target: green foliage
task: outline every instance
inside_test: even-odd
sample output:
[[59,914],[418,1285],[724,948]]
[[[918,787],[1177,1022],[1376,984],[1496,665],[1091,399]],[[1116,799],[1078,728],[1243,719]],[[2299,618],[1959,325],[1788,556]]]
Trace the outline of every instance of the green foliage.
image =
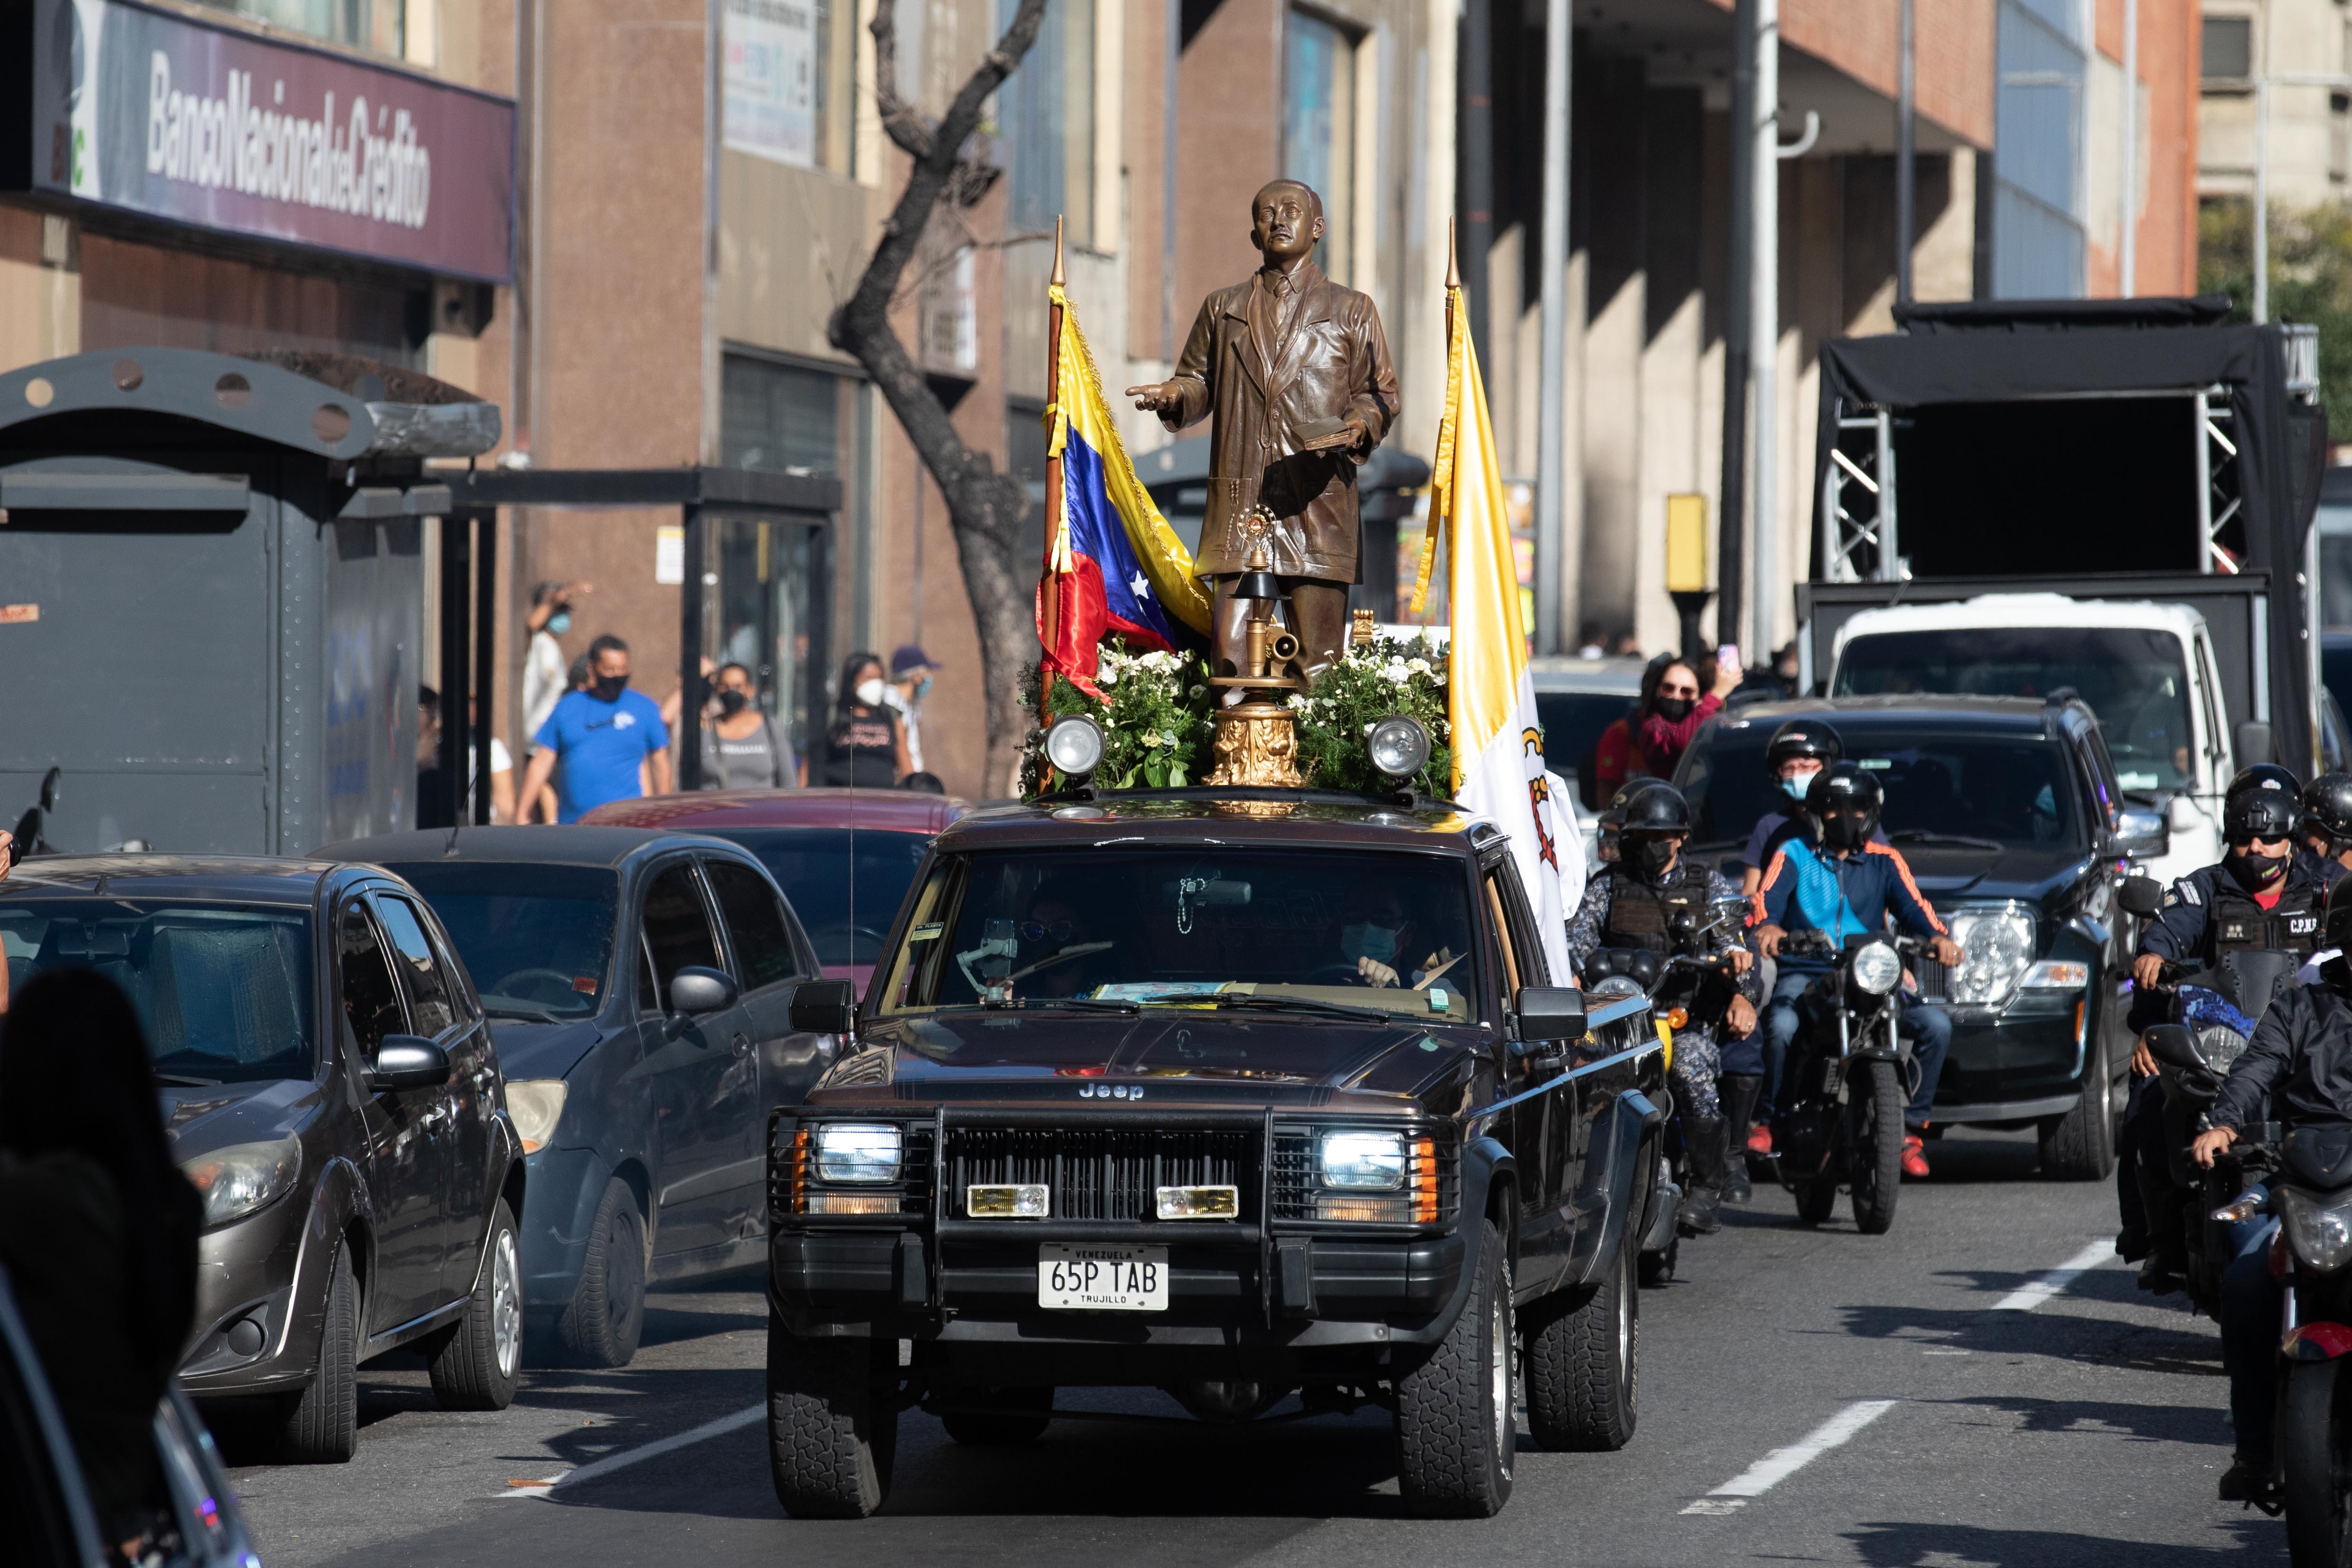
[[1421,641],[1381,637],[1366,646],[1351,647],[1314,682],[1306,695],[1292,701],[1297,717],[1297,761],[1301,773],[1315,787],[1370,793],[1393,791],[1398,785],[1373,768],[1365,741],[1371,725],[1393,713],[1417,718],[1432,734],[1432,754],[1423,773],[1411,782],[1422,794],[1450,798],[1452,783],[1446,652]]
[[[1108,700],[1096,700],[1064,676],[1055,679],[1046,722],[1080,713],[1093,718],[1105,732],[1105,755],[1093,782],[1106,788],[1179,787],[1196,783],[1213,764],[1213,729],[1206,667],[1197,656],[1170,653],[1132,654],[1115,641],[1102,647],[1097,681]],[[1036,794],[1043,771],[1040,728],[1024,749],[1022,783],[1024,794]],[[1023,680],[1024,706],[1034,708],[1037,680],[1034,665]]]
[[[2317,325],[2321,392],[2331,430],[2340,438],[2352,435],[2352,206],[2331,203],[2301,211],[2272,206],[2269,249],[2269,309],[2273,320]],[[2199,217],[2198,289],[2200,293],[2226,293],[2232,300],[2232,320],[2250,321],[2253,278],[2252,203],[2239,198],[2212,198],[2201,204]]]

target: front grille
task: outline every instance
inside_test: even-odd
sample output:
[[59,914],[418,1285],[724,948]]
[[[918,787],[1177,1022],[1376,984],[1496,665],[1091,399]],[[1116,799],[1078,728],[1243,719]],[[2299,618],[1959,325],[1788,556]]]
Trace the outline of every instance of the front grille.
[[[1329,1217],[1318,1210],[1318,1201],[1337,1195],[1342,1191],[1322,1186],[1321,1141],[1325,1132],[1352,1129],[1278,1126],[1274,1130],[1269,1214],[1275,1221],[1309,1221]],[[1423,1128],[1406,1132],[1408,1155],[1404,1190],[1416,1223],[1451,1223],[1458,1208],[1459,1163],[1454,1145],[1434,1130]]]
[[1054,1128],[950,1127],[942,1164],[947,1215],[963,1219],[966,1190],[971,1185],[1042,1184],[1050,1188],[1052,1218],[1084,1221],[1134,1222],[1154,1215],[1159,1185],[1233,1185],[1239,1189],[1241,1215],[1247,1221],[1260,1213],[1259,1152],[1263,1134],[1256,1129]]
[[[768,1170],[768,1202],[772,1224],[782,1216],[807,1214],[806,1193],[814,1184],[814,1157],[803,1134],[815,1124],[781,1114],[771,1122]],[[853,1186],[842,1184],[824,1189],[832,1192],[883,1194],[896,1196],[896,1215],[919,1216],[929,1213],[933,1160],[934,1128],[930,1122],[901,1123],[905,1142],[900,1180],[894,1184]]]

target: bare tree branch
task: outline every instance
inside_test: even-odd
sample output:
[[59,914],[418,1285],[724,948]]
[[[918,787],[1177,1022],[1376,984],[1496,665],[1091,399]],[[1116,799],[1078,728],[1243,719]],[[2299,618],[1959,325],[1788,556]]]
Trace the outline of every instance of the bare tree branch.
[[986,103],[1028,53],[1040,28],[1046,0],[1022,0],[1011,23],[934,125],[899,93],[896,63],[895,0],[878,0],[870,30],[876,41],[876,97],[889,140],[912,160],[906,185],[884,224],[876,251],[849,297],[837,307],[828,326],[829,342],[859,361],[889,405],[945,498],[980,640],[986,700],[988,753],[984,794],[1010,789],[1021,736],[1015,682],[1032,635],[1029,587],[1014,557],[1029,503],[1023,486],[962,441],[945,407],[890,323],[889,313],[909,266],[918,264],[936,212],[961,215],[987,194],[1000,171],[965,155]]

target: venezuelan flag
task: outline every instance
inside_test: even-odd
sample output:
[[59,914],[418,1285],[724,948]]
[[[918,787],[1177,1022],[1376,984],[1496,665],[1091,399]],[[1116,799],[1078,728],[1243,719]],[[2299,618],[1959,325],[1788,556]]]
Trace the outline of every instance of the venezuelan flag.
[[1045,650],[1045,664],[1091,691],[1101,640],[1115,633],[1138,650],[1191,650],[1203,646],[1210,627],[1211,600],[1208,589],[1194,574],[1189,552],[1162,516],[1129,460],[1075,311],[1059,284],[1050,288],[1049,301],[1062,307],[1056,402],[1047,412],[1050,455],[1062,458],[1062,507],[1038,605],[1041,640],[1045,636],[1045,595],[1057,595],[1058,635]]

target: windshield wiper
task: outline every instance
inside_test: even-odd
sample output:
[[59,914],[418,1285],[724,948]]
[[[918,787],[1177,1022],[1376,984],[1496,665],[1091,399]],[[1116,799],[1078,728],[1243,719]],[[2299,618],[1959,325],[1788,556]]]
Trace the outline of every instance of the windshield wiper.
[[218,1087],[222,1080],[212,1079],[157,1071],[152,1075],[159,1084],[174,1087]]
[[1953,846],[1999,851],[2007,847],[2004,844],[1989,839],[1916,829],[1895,832],[1888,837],[1893,843],[1920,843]]
[[1385,1010],[1331,1002],[1321,999],[1278,994],[1220,994],[1213,998],[1214,1005],[1221,1009],[1308,1012],[1355,1020],[1386,1023],[1392,1021],[1393,1016]]
[[1139,1005],[1131,1001],[1087,997],[1048,998],[1016,998],[1015,1005],[1029,1009],[1073,1009],[1108,1012],[1132,1016],[1139,1012]]
[[543,1009],[512,1006],[484,1006],[484,1012],[488,1017],[507,1018],[556,1025],[578,1020],[566,1019]]

